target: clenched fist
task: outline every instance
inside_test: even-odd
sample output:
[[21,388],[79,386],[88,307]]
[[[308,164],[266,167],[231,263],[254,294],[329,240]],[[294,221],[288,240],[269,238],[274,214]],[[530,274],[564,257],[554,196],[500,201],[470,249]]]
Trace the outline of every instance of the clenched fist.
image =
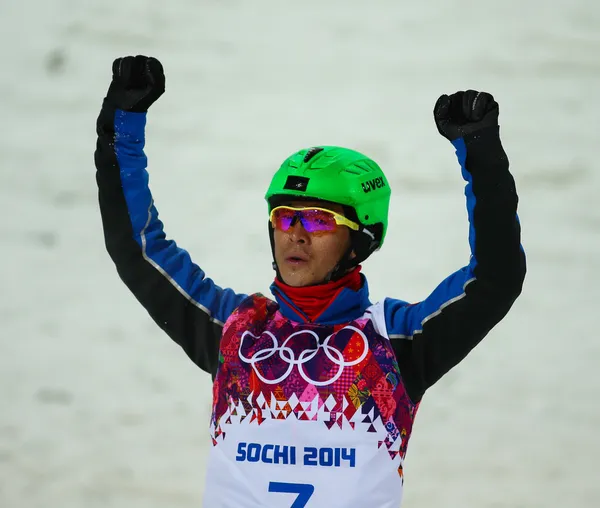
[[491,94],[472,90],[457,92],[451,95],[442,95],[437,101],[434,108],[434,117],[438,131],[445,137],[451,141],[474,133],[485,128],[498,126],[498,120],[499,110],[498,105]]
[[112,69],[113,77],[105,99],[119,109],[135,112],[144,112],[165,92],[165,75],[161,64],[156,58],[139,55],[137,56],[128,56],[116,59],[113,63]]

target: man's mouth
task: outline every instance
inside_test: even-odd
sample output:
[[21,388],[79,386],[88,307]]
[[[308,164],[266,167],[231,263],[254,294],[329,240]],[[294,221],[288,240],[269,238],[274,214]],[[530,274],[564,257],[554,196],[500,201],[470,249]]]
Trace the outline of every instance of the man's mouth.
[[308,262],[308,258],[307,256],[299,255],[291,255],[286,257],[286,262],[291,263],[289,264],[298,265],[303,264]]

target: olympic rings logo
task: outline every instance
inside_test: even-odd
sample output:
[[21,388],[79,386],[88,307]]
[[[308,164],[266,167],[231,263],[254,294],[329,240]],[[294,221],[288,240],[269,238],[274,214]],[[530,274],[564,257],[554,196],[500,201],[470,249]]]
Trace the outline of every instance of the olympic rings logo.
[[[264,383],[273,385],[278,384],[289,376],[296,365],[301,377],[310,384],[317,386],[324,386],[332,384],[339,379],[345,368],[357,365],[365,359],[369,350],[368,340],[362,330],[352,326],[347,326],[330,335],[320,345],[318,335],[312,330],[301,330],[292,334],[279,346],[278,340],[271,332],[265,331],[262,335],[257,337],[248,331],[244,332],[240,340],[239,356],[242,361],[251,365],[258,378]],[[330,338],[344,330],[351,330],[359,335],[363,342],[363,350],[360,356],[352,361],[345,361],[342,352],[329,344]],[[303,365],[315,358],[321,349],[330,361],[338,367],[336,373],[329,379],[322,381],[315,381],[306,374]],[[283,363],[287,363],[288,366],[284,374],[277,378],[272,380],[265,378],[257,367],[257,363],[268,359],[277,354]],[[245,339],[249,336],[258,340],[263,334],[271,338],[272,346],[255,352],[251,357],[246,357],[242,352]],[[287,345],[292,338],[308,333],[315,340],[316,348],[304,348],[297,358],[293,349]]]

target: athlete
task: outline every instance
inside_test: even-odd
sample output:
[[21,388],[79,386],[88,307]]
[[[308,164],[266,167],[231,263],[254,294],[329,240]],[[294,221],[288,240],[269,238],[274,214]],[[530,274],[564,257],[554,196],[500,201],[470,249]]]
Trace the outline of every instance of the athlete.
[[204,500],[205,508],[312,507],[399,507],[403,490],[403,463],[417,410],[426,390],[463,359],[507,313],[522,290],[526,261],[521,247],[515,184],[499,136],[498,105],[490,94],[471,90],[440,96],[433,110],[439,133],[453,143],[464,178],[471,254],[467,264],[441,282],[425,300],[411,304],[391,297],[372,304],[361,263],[384,244],[388,224],[389,182],[379,166],[370,158],[350,149],[328,146],[311,147],[289,156],[276,172],[266,193],[275,279],[271,288],[274,300],[260,294],[245,295],[217,286],[190,258],[189,254],[166,237],[149,189],[144,150],[146,111],[166,90],[162,65],[155,58],[126,56],[113,62],[113,77],[97,122],[96,174],[106,246],[122,280],[157,323],[213,381],[213,410],[210,423],[211,447]]

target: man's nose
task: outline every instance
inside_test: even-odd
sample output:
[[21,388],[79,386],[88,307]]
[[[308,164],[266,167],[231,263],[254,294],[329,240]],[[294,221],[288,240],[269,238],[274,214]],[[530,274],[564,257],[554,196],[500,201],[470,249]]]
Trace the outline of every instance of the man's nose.
[[293,223],[290,227],[289,231],[289,236],[291,241],[302,243],[307,243],[310,238],[309,234],[302,225],[301,221],[296,218]]

